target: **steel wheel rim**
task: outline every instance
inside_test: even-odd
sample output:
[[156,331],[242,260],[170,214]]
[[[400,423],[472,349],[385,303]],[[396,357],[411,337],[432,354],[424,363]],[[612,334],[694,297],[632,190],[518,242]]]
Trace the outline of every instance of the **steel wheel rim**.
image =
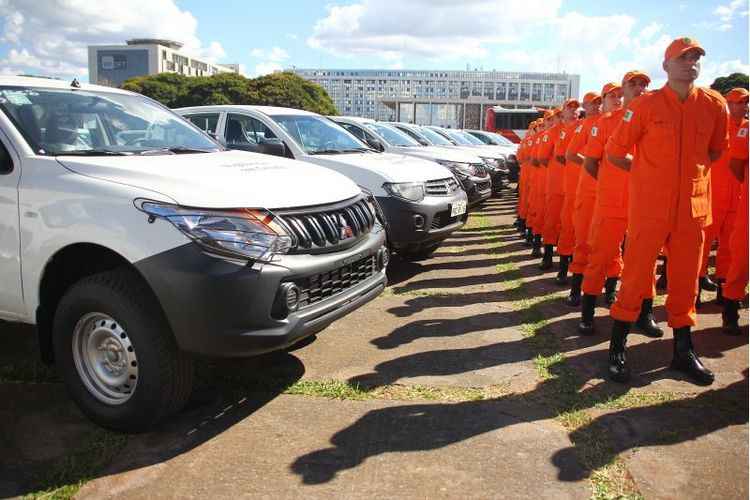
[[94,312],[84,315],[77,323],[74,329],[72,340],[73,357],[78,374],[88,391],[100,402],[110,405],[121,405],[128,401],[135,392],[138,380],[138,362],[134,346],[132,346],[129,335],[117,321],[103,313]]

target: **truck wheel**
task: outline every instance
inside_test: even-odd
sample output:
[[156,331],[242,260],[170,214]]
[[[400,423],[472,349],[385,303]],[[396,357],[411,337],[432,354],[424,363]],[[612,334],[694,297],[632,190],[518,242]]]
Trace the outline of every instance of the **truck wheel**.
[[403,259],[407,261],[415,261],[424,260],[430,257],[440,245],[439,243],[420,247],[414,250],[403,250],[398,252],[399,256]]
[[189,398],[192,387],[194,368],[192,360],[179,350],[161,310],[154,302],[152,293],[132,270],[122,269],[98,274],[82,279],[66,291],[57,308],[53,328],[53,344],[59,372],[71,397],[91,420],[103,427],[121,432],[140,432],[148,430],[164,418],[180,410]]

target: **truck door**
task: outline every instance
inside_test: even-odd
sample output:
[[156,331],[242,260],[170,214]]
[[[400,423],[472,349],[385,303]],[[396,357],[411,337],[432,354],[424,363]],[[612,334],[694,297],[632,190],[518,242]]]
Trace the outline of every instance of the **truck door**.
[[0,130],[0,316],[21,318],[25,316],[25,310],[22,296],[21,275],[18,192],[18,188],[20,176],[20,165],[18,159],[4,134]]

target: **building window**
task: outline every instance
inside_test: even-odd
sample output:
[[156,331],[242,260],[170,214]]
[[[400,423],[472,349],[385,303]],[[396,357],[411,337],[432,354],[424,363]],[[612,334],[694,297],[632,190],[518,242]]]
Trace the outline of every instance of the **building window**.
[[127,69],[127,59],[125,55],[102,55],[100,63],[100,69],[105,70],[112,70]]

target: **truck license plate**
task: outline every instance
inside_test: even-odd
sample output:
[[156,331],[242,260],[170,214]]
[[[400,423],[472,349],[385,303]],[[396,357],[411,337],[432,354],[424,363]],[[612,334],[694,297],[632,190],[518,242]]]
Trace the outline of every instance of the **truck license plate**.
[[462,200],[451,204],[451,217],[455,217],[459,215],[464,214],[466,211],[466,201]]

